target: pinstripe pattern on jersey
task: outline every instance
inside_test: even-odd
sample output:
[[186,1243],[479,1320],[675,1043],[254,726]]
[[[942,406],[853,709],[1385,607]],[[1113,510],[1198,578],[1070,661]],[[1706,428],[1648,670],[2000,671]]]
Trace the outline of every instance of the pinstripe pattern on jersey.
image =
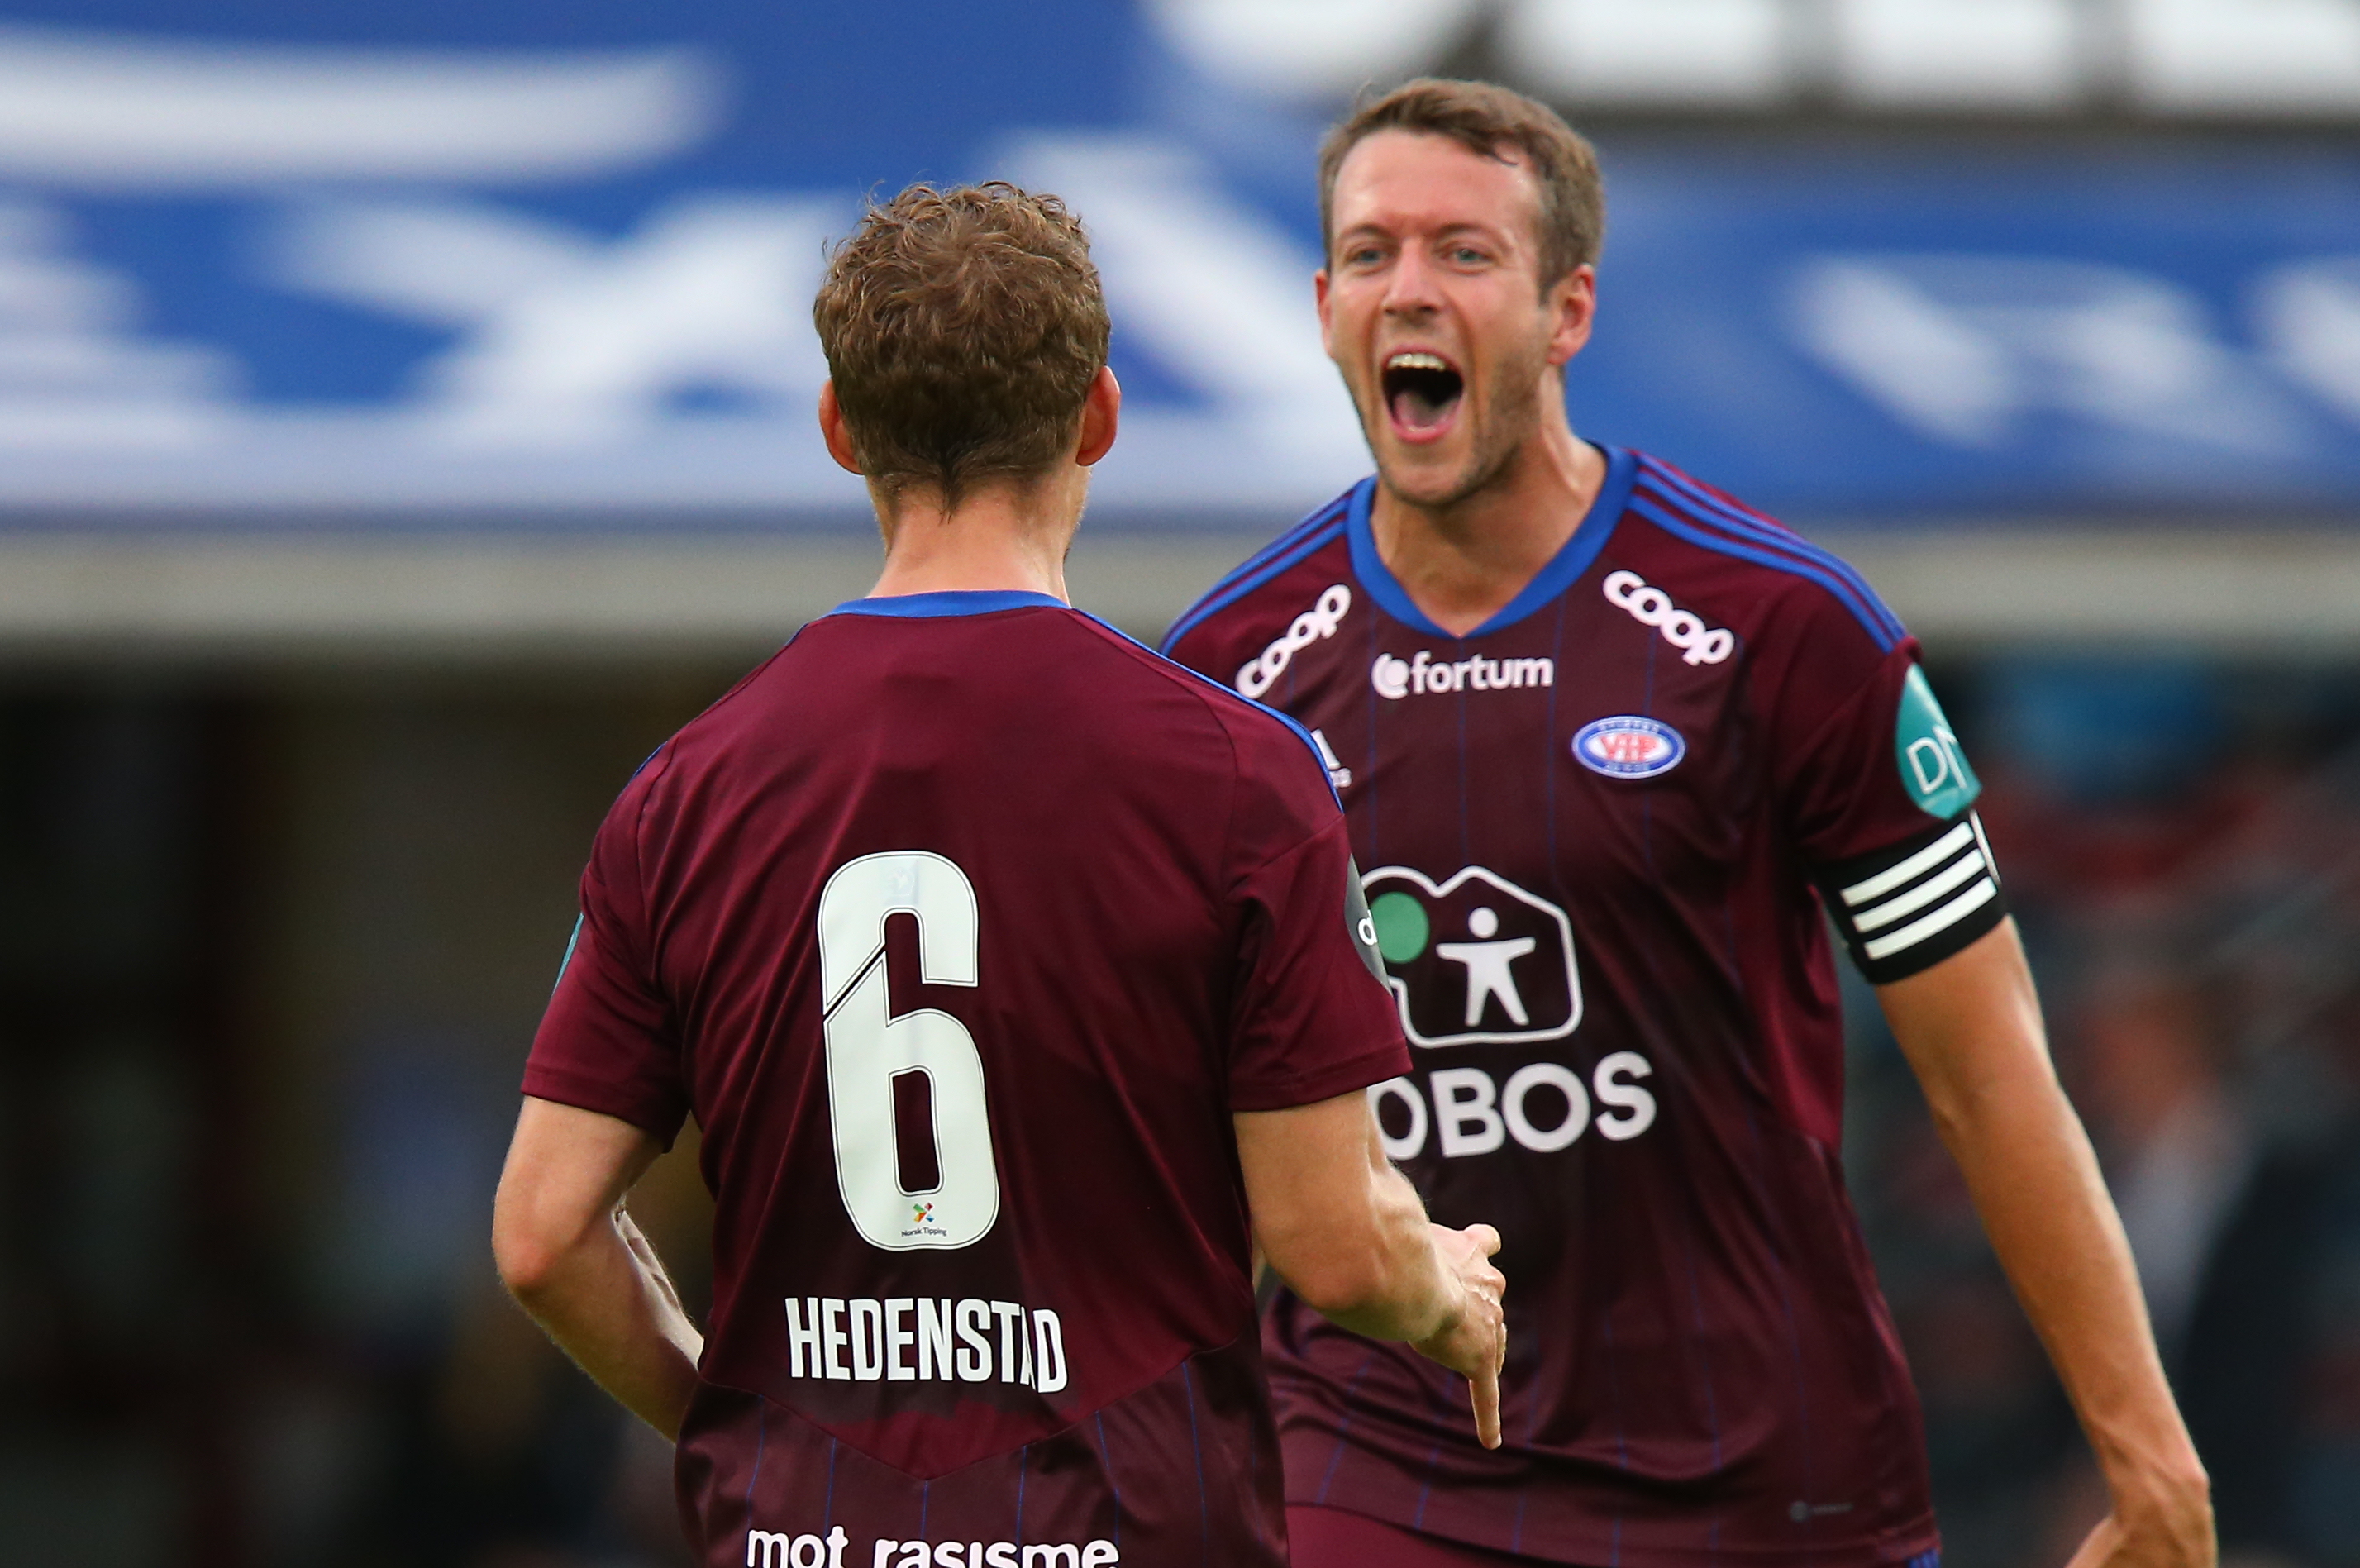
[[1632,506],[1648,519],[1694,544],[1815,582],[1829,591],[1868,633],[1881,651],[1889,651],[1906,637],[1906,629],[1858,573],[1841,560],[1772,521],[1710,495],[1671,468],[1644,455]]
[[1345,516],[1356,494],[1374,485],[1369,479],[1321,507],[1224,576],[1175,622],[1163,639],[1162,650],[1167,653],[1182,637],[1207,619],[1333,542],[1343,531]]

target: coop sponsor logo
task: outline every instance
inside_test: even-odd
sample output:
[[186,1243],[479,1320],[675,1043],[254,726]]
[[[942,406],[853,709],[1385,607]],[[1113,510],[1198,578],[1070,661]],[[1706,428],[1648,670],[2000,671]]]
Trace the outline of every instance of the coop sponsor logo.
[[1554,660],[1547,658],[1503,659],[1475,657],[1455,661],[1437,661],[1429,650],[1421,649],[1406,659],[1389,654],[1379,656],[1371,666],[1371,682],[1378,696],[1397,701],[1413,694],[1436,694],[1546,687],[1554,685]]
[[1579,728],[1570,743],[1573,756],[1588,769],[1613,779],[1642,779],[1658,776],[1677,767],[1686,755],[1687,743],[1676,729],[1657,720],[1639,715],[1621,715],[1599,719]]
[[1657,1120],[1658,1101],[1643,1082],[1655,1074],[1651,1062],[1637,1052],[1613,1051],[1597,1062],[1587,1079],[1562,1062],[1537,1062],[1518,1068],[1502,1081],[1480,1067],[1453,1067],[1383,1081],[1368,1091],[1387,1156],[1398,1160],[1412,1160],[1432,1149],[1444,1160],[1491,1154],[1511,1142],[1532,1152],[1552,1153],[1570,1147],[1593,1128],[1602,1138],[1618,1143],[1641,1136]]
[[1022,1385],[1046,1393],[1063,1389],[1069,1380],[1060,1318],[1054,1310],[1026,1308],[1018,1302],[976,1299],[787,1297],[789,1377],[844,1380],[999,1382]]
[[1582,1008],[1570,920],[1561,909],[1485,867],[1466,867],[1438,884],[1415,869],[1390,866],[1371,872],[1364,880],[1378,946],[1409,1040],[1421,1047],[1556,1039],[1574,1031]]
[[1236,689],[1248,698],[1260,699],[1288,669],[1295,653],[1317,641],[1334,637],[1354,599],[1347,584],[1329,585],[1313,606],[1296,617],[1284,633],[1271,642],[1259,656],[1240,668],[1236,678]]
[[1637,573],[1618,570],[1603,579],[1603,597],[1644,625],[1657,629],[1666,642],[1682,652],[1684,662],[1691,666],[1720,663],[1729,658],[1735,647],[1735,635],[1725,628],[1713,628],[1694,613],[1678,608],[1666,592],[1645,583]]
[[1118,1545],[1103,1538],[1083,1542],[941,1541],[934,1542],[877,1539],[859,1551],[840,1525],[829,1528],[825,1535],[751,1530],[748,1530],[745,1568],[1108,1568],[1121,1562]]

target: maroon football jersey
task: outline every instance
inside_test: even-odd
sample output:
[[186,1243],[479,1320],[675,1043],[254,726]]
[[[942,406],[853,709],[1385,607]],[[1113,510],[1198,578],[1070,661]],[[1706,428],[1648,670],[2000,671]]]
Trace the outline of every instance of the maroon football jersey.
[[525,1092],[621,1117],[667,1140],[693,1112],[716,1204],[716,1303],[677,1467],[686,1528],[711,1568],[1066,1568],[1284,1563],[1283,1508],[1249,1273],[1251,1241],[1230,1116],[1308,1104],[1401,1074],[1409,1060],[1371,947],[1341,811],[1302,732],[1051,598],[1022,593],[955,593],[858,601],[817,622],[650,758],[602,826],[583,886],[583,922],[529,1062]]
[[1476,1447],[1449,1380],[1404,1350],[1352,1337],[1282,1295],[1266,1323],[1291,1501],[1346,1509],[1460,1541],[1561,1563],[1650,1567],[1731,1560],[1834,1564],[1899,1563],[1935,1547],[1918,1409],[1841,1182],[1841,1025],[1821,898],[1873,979],[1912,974],[1992,929],[2003,904],[1970,804],[1978,788],[1917,667],[1915,644],[1862,582],[1837,560],[1649,457],[1612,450],[1603,492],[1561,553],[1500,615],[1462,638],[1434,626],[1377,557],[1367,482],[1250,561],[1174,627],[1172,653],[1310,726],[1341,792],[1415,1069],[1372,1091],[1389,1143],[1442,1224],[1492,1223],[1502,1232],[1510,1341],[1502,1449]]

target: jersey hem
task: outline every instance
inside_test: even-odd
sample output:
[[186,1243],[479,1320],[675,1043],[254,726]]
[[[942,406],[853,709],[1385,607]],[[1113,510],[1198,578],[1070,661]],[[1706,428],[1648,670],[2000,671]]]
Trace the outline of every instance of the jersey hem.
[[685,1118],[686,1111],[668,1105],[652,1110],[649,1101],[585,1074],[544,1063],[529,1062],[522,1080],[521,1093],[530,1097],[561,1104],[622,1120],[658,1139],[669,1152]]
[[1562,1556],[1547,1552],[1535,1552],[1529,1539],[1517,1548],[1413,1522],[1347,1502],[1297,1497],[1290,1487],[1284,1499],[1287,1508],[1320,1508],[1349,1514],[1436,1541],[1560,1568],[1605,1568],[1611,1563],[1620,1568],[1698,1568],[1699,1562],[1808,1565],[1811,1568],[1901,1568],[1939,1550],[1940,1536],[1929,1513],[1897,1547],[1866,1542],[1833,1547],[1820,1543],[1791,1547],[1748,1548],[1718,1541],[1708,1552],[1690,1549],[1653,1549],[1604,1536],[1600,1549],[1585,1556]]
[[1288,1110],[1316,1104],[1400,1076],[1414,1064],[1406,1057],[1405,1048],[1389,1044],[1360,1054],[1317,1075],[1295,1081],[1292,1084],[1247,1098],[1232,1098],[1231,1109],[1240,1112],[1268,1112]]

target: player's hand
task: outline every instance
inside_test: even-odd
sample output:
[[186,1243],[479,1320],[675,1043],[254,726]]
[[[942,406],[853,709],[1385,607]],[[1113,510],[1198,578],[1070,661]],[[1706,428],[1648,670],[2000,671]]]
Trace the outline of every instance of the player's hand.
[[1480,1224],[1459,1230],[1434,1225],[1431,1237],[1447,1273],[1454,1279],[1460,1296],[1460,1309],[1438,1334],[1414,1345],[1418,1352],[1469,1378],[1471,1404],[1480,1441],[1488,1449],[1502,1444],[1499,1377],[1506,1356],[1506,1334],[1502,1301],[1505,1287],[1504,1276],[1487,1260],[1500,1249],[1501,1238],[1493,1227]]
[[2215,1568],[2218,1549],[2207,1486],[2201,1476],[2194,1481],[2160,1484],[2135,1494],[2118,1491],[2114,1509],[2092,1531],[2067,1568]]

